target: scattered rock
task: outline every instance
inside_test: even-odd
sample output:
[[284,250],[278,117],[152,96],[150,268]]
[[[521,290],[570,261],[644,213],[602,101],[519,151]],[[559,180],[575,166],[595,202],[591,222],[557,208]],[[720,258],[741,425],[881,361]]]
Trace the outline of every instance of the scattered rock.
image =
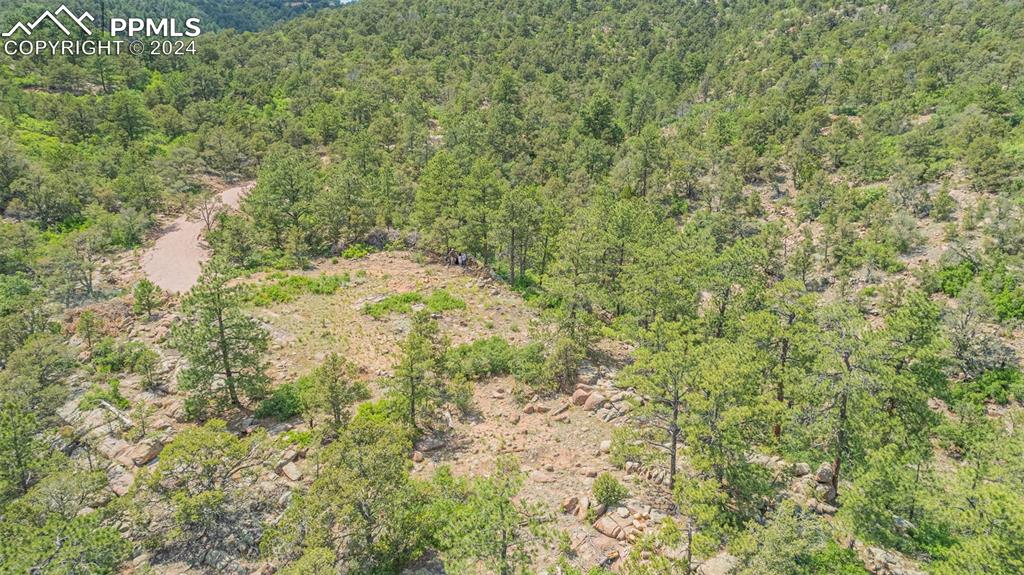
[[589,411],[595,411],[600,408],[605,404],[606,400],[602,394],[598,393],[594,393],[589,395],[585,401],[583,405],[584,410]]
[[599,445],[599,450],[601,454],[606,454],[610,452],[611,447],[612,443],[611,440],[602,440]]
[[591,503],[588,497],[584,496],[578,499],[578,503],[575,510],[575,514],[578,519],[582,520],[586,518],[587,512],[590,508]]
[[153,439],[146,439],[131,449],[128,453],[128,457],[136,467],[140,467],[149,463],[155,459],[163,449],[163,445],[159,440]]
[[291,481],[298,481],[302,479],[303,474],[300,468],[293,462],[290,462],[283,466],[281,470],[281,474]]
[[574,392],[572,398],[572,403],[577,406],[584,406],[591,394],[591,392],[581,388],[577,388]]
[[700,575],[726,575],[732,572],[738,564],[737,558],[725,552],[723,552],[705,561],[698,569],[697,572]]
[[134,476],[126,471],[118,465],[114,465],[108,472],[110,477],[109,484],[110,489],[118,496],[124,496],[129,490],[134,481]]
[[418,446],[420,451],[425,452],[429,452],[437,450],[443,447],[445,443],[442,439],[435,437],[429,437],[420,441]]
[[569,409],[570,405],[569,403],[565,403],[551,412],[551,416],[556,416],[560,415],[564,413]]
[[831,483],[833,476],[833,470],[831,465],[824,461],[818,468],[815,474],[815,480],[819,483]]
[[823,515],[834,515],[838,510],[837,508],[827,503],[818,501],[812,501],[810,507],[816,512]]
[[554,477],[540,470],[537,470],[529,474],[530,479],[537,483],[545,484],[547,483],[551,483],[555,481]]
[[827,503],[833,503],[836,498],[836,490],[830,484],[820,483],[815,489],[815,495],[818,500]]
[[126,451],[130,447],[128,443],[123,440],[111,436],[107,436],[100,441],[96,449],[109,460],[116,460],[120,454]]
[[802,462],[798,462],[792,466],[791,472],[794,477],[802,477],[810,474],[811,470],[810,466],[806,463]]
[[603,515],[592,526],[599,532],[609,537],[616,539],[624,538],[623,530],[609,515]]

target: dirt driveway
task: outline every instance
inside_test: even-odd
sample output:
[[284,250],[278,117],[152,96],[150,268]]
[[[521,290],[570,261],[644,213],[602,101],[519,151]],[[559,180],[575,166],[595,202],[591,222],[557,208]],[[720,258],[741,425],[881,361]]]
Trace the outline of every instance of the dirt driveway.
[[[162,289],[171,293],[186,293],[197,281],[201,272],[201,266],[209,257],[209,251],[202,237],[205,223],[196,215],[182,215],[166,225],[163,233],[149,249],[142,256],[142,270],[145,275]],[[231,209],[237,208],[241,199],[252,187],[253,183],[245,183],[223,190],[220,194],[220,198],[224,205]]]

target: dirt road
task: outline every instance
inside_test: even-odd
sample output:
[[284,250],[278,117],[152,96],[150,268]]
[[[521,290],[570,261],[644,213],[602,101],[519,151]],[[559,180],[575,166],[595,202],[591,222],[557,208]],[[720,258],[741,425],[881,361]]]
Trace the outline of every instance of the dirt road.
[[[143,254],[141,266],[145,275],[162,289],[171,293],[186,293],[197,281],[201,272],[201,266],[209,257],[209,251],[202,238],[204,223],[196,214],[180,216],[165,226],[163,232],[152,247]],[[237,209],[241,199],[252,187],[252,183],[245,183],[223,190],[219,196],[226,208]]]

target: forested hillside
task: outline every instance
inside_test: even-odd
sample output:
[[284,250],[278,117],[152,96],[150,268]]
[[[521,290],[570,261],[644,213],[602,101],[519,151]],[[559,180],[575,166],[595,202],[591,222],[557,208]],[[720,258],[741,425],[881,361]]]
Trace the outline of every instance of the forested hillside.
[[[797,574],[1024,573],[1024,436],[1021,431],[1024,294],[1024,5],[991,0],[636,2],[525,0],[507,5],[459,0],[363,0],[328,10],[323,3],[129,2],[106,3],[202,15],[212,22],[191,56],[0,57],[0,571],[16,573],[237,573],[557,572]],[[140,270],[140,254],[189,216],[200,221],[211,262],[188,294],[165,293]],[[236,211],[214,200],[230,186],[245,193]]]

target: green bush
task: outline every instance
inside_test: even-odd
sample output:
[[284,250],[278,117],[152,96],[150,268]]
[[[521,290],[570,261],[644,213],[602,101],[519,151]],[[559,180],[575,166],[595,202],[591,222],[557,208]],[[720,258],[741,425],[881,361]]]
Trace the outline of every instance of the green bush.
[[972,264],[966,260],[955,265],[942,267],[937,272],[937,277],[938,289],[950,297],[956,297],[974,278],[975,270]]
[[598,503],[604,505],[609,509],[616,506],[629,496],[628,489],[623,485],[610,473],[604,472],[599,475],[595,480],[592,487],[592,494]]
[[385,397],[375,401],[369,401],[361,403],[357,406],[353,421],[363,421],[369,423],[381,424],[390,423],[404,423],[407,411],[405,403],[401,398],[390,396],[392,397]]
[[151,359],[151,351],[141,342],[120,342],[110,337],[106,337],[95,344],[92,351],[91,360],[97,371],[108,373],[115,373],[126,372],[137,373],[146,367]]
[[272,394],[261,402],[256,410],[255,415],[260,418],[271,418],[281,421],[290,419],[300,414],[302,410],[302,405],[298,391],[295,385],[291,384],[284,384],[276,389]]
[[459,309],[465,309],[466,305],[464,301],[453,296],[445,290],[437,290],[425,299],[419,292],[409,292],[388,296],[378,302],[366,305],[362,311],[378,320],[391,313],[412,313],[412,304],[423,303],[428,311],[435,313]]
[[464,376],[460,375],[451,379],[446,388],[447,398],[462,414],[469,414],[473,409],[473,397],[474,387],[471,381],[467,380]]
[[1012,319],[1024,319],[1024,283],[1017,273],[1012,272],[1004,262],[998,261],[985,269],[981,277],[981,283],[998,317],[1003,320]]
[[471,381],[493,376],[509,374],[511,370],[514,352],[510,344],[501,337],[495,336],[449,349],[445,358],[445,364],[449,374],[453,377],[459,376]]
[[534,391],[553,391],[544,387],[550,387],[551,379],[545,371],[546,360],[543,343],[533,342],[515,350],[512,362],[512,372],[517,383]]
[[264,307],[276,304],[291,302],[303,295],[309,294],[318,295],[332,295],[344,284],[349,280],[347,275],[332,275],[322,274],[317,277],[281,274],[277,273],[271,275],[267,280],[273,282],[248,287],[245,294],[245,298],[247,302],[258,307]]
[[1002,290],[990,294],[991,302],[999,318],[1004,320],[1009,319],[1024,319],[1024,289],[1018,286],[1005,286]]
[[444,290],[437,290],[430,295],[424,302],[428,311],[435,313],[440,313],[445,311],[466,309],[466,303],[462,300],[456,297]]
[[422,303],[423,299],[421,295],[417,292],[409,292],[385,297],[379,302],[368,304],[363,309],[364,313],[378,319],[392,313],[411,313],[413,304],[418,303]]
[[95,385],[85,393],[79,407],[84,410],[93,409],[100,406],[100,400],[105,401],[118,409],[125,410],[130,407],[130,402],[119,392],[119,381],[115,379],[108,382],[106,386],[99,385]]
[[356,243],[349,246],[341,253],[341,257],[348,259],[359,259],[373,252],[373,249],[369,246],[360,243]]
[[976,403],[982,403],[986,401],[992,401],[1004,405],[1012,400],[1019,401],[1024,398],[1024,379],[1020,370],[1014,367],[1007,367],[987,371],[975,379],[962,383],[959,389],[960,398],[967,399]]

